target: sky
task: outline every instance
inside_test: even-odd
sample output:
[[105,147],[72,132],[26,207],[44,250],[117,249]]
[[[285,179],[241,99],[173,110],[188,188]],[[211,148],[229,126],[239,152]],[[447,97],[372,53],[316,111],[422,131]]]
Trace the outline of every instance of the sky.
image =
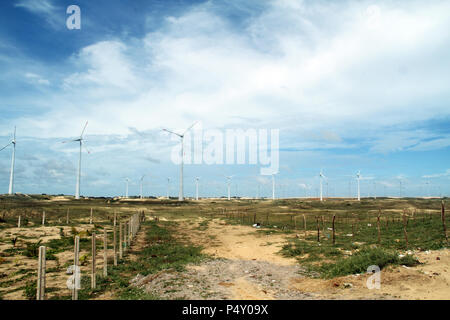
[[[117,1],[11,0],[0,2],[0,146],[8,144],[17,125],[15,180],[14,190],[21,193],[74,194],[79,150],[77,142],[61,143],[78,138],[87,120],[82,158],[81,194],[87,196],[116,196],[125,194],[125,178],[130,178],[129,195],[139,195],[139,181],[143,174],[143,194],[149,196],[178,195],[179,166],[170,156],[179,144],[179,139],[164,132],[163,127],[180,133],[197,120],[205,131],[234,129],[279,130],[279,153],[279,169],[275,179],[277,197],[318,196],[320,170],[327,177],[323,180],[324,196],[356,196],[356,171],[361,170],[361,196],[449,196],[450,189],[450,26],[448,1],[364,1],[224,0],[220,1],[154,0]],[[228,176],[232,175],[231,196],[271,196],[272,178],[260,174],[260,164],[200,164],[185,164],[184,173],[185,196],[194,196],[195,178],[199,177],[199,196],[226,196]],[[0,151],[0,193],[8,193],[12,147]],[[81,29],[69,30],[66,25],[68,5],[79,5],[81,12]]]

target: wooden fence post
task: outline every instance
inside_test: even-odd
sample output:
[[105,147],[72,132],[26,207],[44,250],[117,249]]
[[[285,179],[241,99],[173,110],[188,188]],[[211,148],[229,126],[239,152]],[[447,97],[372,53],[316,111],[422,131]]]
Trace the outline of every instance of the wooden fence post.
[[42,226],[46,225],[45,224],[45,211],[44,209],[42,216]]
[[320,228],[319,219],[320,218],[316,217],[317,225],[317,241],[320,242]]
[[354,227],[354,222],[352,222],[352,242],[354,242],[354,234],[355,236]]
[[381,209],[380,209],[377,217],[377,221],[378,237],[378,244],[381,244],[381,237],[380,222]]
[[91,206],[90,213],[90,224],[94,223],[93,222],[93,209]]
[[406,244],[406,248],[407,250],[409,245],[408,243],[407,226],[407,218],[405,212],[403,214],[403,223],[404,235]]
[[123,235],[123,222],[120,222],[119,227],[119,258],[122,259],[123,257],[123,241],[122,243]]
[[336,219],[335,215],[333,215],[332,222],[332,242],[334,246],[335,244],[335,217]]
[[45,300],[45,296],[46,276],[46,247],[44,246],[40,246],[39,249],[38,268],[37,272],[38,276],[37,285],[37,292],[36,299],[39,300]]
[[91,289],[95,289],[96,287],[96,235],[95,230],[92,234],[92,242],[91,240],[92,248],[91,252],[92,256],[91,273]]
[[303,213],[303,223],[305,238],[305,240],[307,235],[307,231],[306,218],[304,214]]
[[127,241],[128,249],[130,249],[131,245],[131,218],[127,223]]
[[66,220],[66,224],[69,224],[69,208],[67,209]]
[[80,237],[79,236],[75,236],[74,243],[74,266],[73,268],[74,280],[72,292],[72,300],[78,300],[78,290],[79,288],[77,287],[79,279],[76,278],[80,275],[78,274],[79,262],[79,241]]
[[18,228],[21,228],[21,217],[19,214],[18,221]]
[[441,218],[443,226],[444,235],[447,243],[448,243],[448,239],[446,226],[445,213],[445,205],[443,200],[441,203]]
[[103,276],[106,277],[107,277],[107,243],[107,231],[105,227],[104,229],[104,238],[103,243],[104,241],[104,246],[103,261],[104,259],[103,266]]
[[113,244],[114,258],[113,260],[114,266],[117,266],[117,235],[116,218],[116,214],[114,214],[113,232]]

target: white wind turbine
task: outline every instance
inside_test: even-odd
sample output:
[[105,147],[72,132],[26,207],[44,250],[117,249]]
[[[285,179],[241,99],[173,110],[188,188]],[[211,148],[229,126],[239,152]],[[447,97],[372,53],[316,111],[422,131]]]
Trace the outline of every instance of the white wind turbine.
[[130,179],[129,178],[125,178],[126,184],[126,191],[125,198],[128,198],[129,196],[129,191],[128,193],[129,189],[129,183]]
[[231,180],[234,175],[230,176],[226,176],[227,180],[227,185],[228,195],[227,199],[228,197],[228,200],[231,200],[230,185],[231,187]]
[[13,194],[14,176],[15,155],[16,139],[16,127],[14,127],[14,129],[13,140],[1,149],[0,150],[1,151],[11,145],[13,146],[12,157],[11,163],[10,178],[9,189],[8,194],[11,195]]
[[170,199],[170,192],[169,194],[170,190],[170,178],[167,178],[167,199]]
[[184,134],[179,134],[175,132],[165,129],[162,130],[172,134],[173,134],[181,138],[181,157],[180,176],[180,186],[179,197],[179,201],[183,201],[184,200],[183,189],[183,174],[184,154],[184,138],[185,134],[198,122],[195,122],[187,129],[182,133]]
[[196,178],[196,199],[198,202],[199,198],[199,179],[201,178],[197,177]]
[[359,170],[356,175],[357,179],[357,200],[360,201],[360,181],[361,175]]
[[[81,169],[81,160],[83,140],[83,135],[88,124],[88,122],[87,121],[83,129],[79,138],[77,139],[66,141],[65,141],[61,143],[74,142],[79,142],[80,148],[79,155],[79,159],[77,176],[76,191],[75,195],[75,199],[79,199],[80,197],[80,189]],[[90,153],[89,150],[88,153]]]
[[272,200],[275,200],[275,175],[279,172],[276,172],[272,173]]
[[322,170],[321,170],[319,175],[320,179],[320,201],[323,201],[323,178],[326,178],[323,174]]
[[143,197],[143,180],[145,176],[146,175],[142,175],[140,179],[140,199],[144,198]]

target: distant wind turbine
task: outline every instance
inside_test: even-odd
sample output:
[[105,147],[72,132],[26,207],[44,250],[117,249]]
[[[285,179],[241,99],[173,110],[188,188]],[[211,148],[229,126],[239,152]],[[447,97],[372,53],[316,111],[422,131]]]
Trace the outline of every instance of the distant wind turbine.
[[198,202],[199,198],[199,177],[196,177],[196,199]]
[[320,201],[323,201],[323,178],[326,178],[323,174],[322,170],[321,170],[319,175],[320,179]]
[[184,200],[183,187],[183,174],[184,154],[184,138],[185,134],[198,122],[195,122],[187,129],[181,134],[165,129],[162,130],[172,134],[173,134],[181,138],[181,157],[180,176],[180,186],[179,197],[179,201],[183,201]]
[[275,200],[275,175],[279,172],[276,172],[272,173],[272,200]]
[[128,198],[129,196],[129,191],[128,193],[129,189],[129,183],[130,179],[128,178],[125,179],[126,183],[126,191],[125,198]]
[[361,175],[359,170],[356,175],[357,179],[357,200],[360,201],[360,181]]
[[140,199],[144,198],[143,197],[143,180],[145,176],[146,175],[142,175],[140,179]]
[[1,149],[0,150],[1,151],[11,145],[13,146],[12,157],[11,163],[10,178],[9,189],[8,194],[11,195],[13,194],[14,184],[14,173],[15,157],[16,137],[16,127],[14,127],[14,129],[13,140]]
[[[75,195],[75,199],[79,199],[80,197],[80,190],[81,170],[81,160],[82,152],[83,140],[83,135],[88,124],[88,122],[87,121],[83,129],[79,138],[72,140],[62,142],[62,143],[73,142],[79,142],[80,149],[79,154],[78,170],[77,175],[76,191]],[[89,151],[86,152],[90,153]]]
[[167,178],[167,199],[171,198],[170,197],[170,192],[169,194],[170,190],[170,178]]
[[9,179],[9,185],[8,194],[13,194],[14,190],[14,163],[16,160],[16,127],[14,127],[14,133],[12,141],[2,148],[0,150],[1,151],[11,145],[13,146],[13,150],[11,160],[11,169]]
[[231,180],[234,175],[230,176],[226,176],[227,180],[228,198],[227,196],[228,200],[231,200],[231,194],[230,190]]

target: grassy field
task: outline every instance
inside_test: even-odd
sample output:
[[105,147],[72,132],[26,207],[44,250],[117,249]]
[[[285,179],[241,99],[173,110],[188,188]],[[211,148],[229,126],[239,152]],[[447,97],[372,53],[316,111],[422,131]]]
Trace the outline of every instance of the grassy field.
[[[381,267],[394,264],[412,266],[418,263],[414,256],[408,252],[440,249],[448,246],[444,233],[440,199],[363,199],[359,202],[353,200],[331,199],[325,201],[293,199],[285,200],[215,200],[185,201],[146,199],[142,200],[98,198],[75,201],[67,197],[37,196],[0,196],[0,299],[34,299],[36,295],[36,275],[38,246],[44,244],[47,248],[47,295],[49,299],[71,299],[70,292],[65,286],[67,267],[73,263],[73,240],[75,235],[80,236],[80,258],[82,273],[89,274],[91,235],[94,231],[98,236],[97,251],[100,258],[103,245],[101,236],[104,229],[108,230],[108,255],[112,256],[112,226],[114,213],[123,221],[135,213],[144,211],[147,219],[136,242],[117,266],[109,269],[107,278],[101,276],[102,260],[99,258],[97,288],[90,291],[90,276],[83,277],[79,299],[113,298],[118,299],[158,299],[129,285],[135,275],[156,274],[162,270],[181,270],[187,263],[196,263],[209,257],[203,255],[201,246],[195,245],[187,239],[182,241],[174,236],[178,222],[189,223],[200,217],[204,220],[195,229],[201,231],[207,229],[209,220],[220,219],[231,225],[252,225],[259,222],[261,228],[257,231],[262,234],[290,234],[290,241],[283,246],[280,254],[297,259],[311,277],[331,278],[342,275],[365,272],[367,266],[375,264]],[[16,228],[20,215],[21,227]],[[46,222],[42,225],[43,211]],[[445,221],[448,226],[448,213]],[[91,222],[91,207],[93,214]]]

